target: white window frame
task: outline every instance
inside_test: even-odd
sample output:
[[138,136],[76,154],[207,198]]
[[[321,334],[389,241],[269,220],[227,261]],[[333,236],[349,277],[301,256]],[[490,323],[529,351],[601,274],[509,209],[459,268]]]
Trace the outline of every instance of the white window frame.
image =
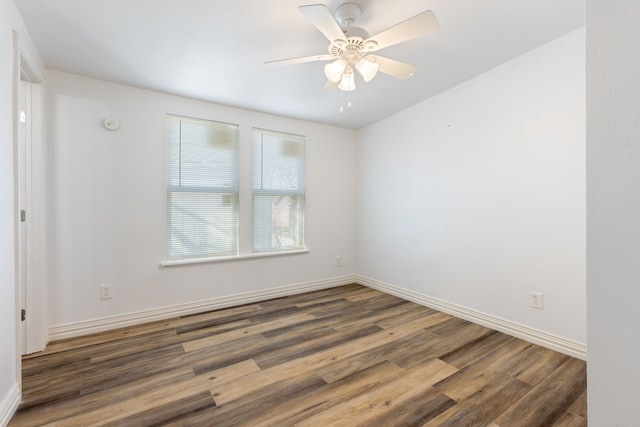
[[[167,219],[166,234],[167,244],[166,249],[167,261],[161,263],[167,265],[221,258],[238,255],[239,245],[239,125],[206,119],[188,117],[168,114],[166,119],[168,156],[167,161]],[[218,195],[229,198],[233,210],[231,225],[231,232],[236,235],[231,243],[231,250],[218,252],[207,251],[198,253],[180,254],[174,248],[172,252],[172,237],[177,231],[173,226],[172,211],[175,207],[172,202],[176,194],[193,193],[203,195]],[[203,130],[207,125],[211,128],[230,129],[235,132],[235,141],[229,142],[234,145],[235,161],[232,167],[232,183],[228,186],[195,185],[182,182],[183,166],[182,158],[183,154],[182,127],[182,122],[199,123],[203,124]],[[176,121],[179,122],[180,130],[178,147],[174,147],[170,128]],[[177,149],[179,157],[177,175],[178,173],[177,183],[171,183],[176,180],[171,151]],[[202,232],[198,237],[211,236]]]
[[[306,249],[305,242],[305,215],[306,193],[306,140],[305,136],[280,131],[276,131],[253,127],[252,135],[252,225],[252,253],[256,254],[265,253],[281,253],[301,251]],[[261,183],[257,183],[256,173],[264,174],[263,164],[258,167],[255,163],[257,158],[255,152],[258,139],[262,142],[264,135],[283,139],[288,142],[301,145],[299,153],[301,161],[295,185],[291,184],[292,189],[283,189],[264,188]],[[256,200],[265,197],[291,197],[296,199],[299,206],[297,221],[296,225],[298,229],[290,232],[299,240],[293,244],[279,244],[275,246],[273,244],[256,246],[256,217],[263,222],[272,224],[273,207],[271,207],[270,212],[262,215],[269,215],[269,219],[265,220],[257,210]],[[269,237],[263,235],[263,239],[273,241],[273,229],[269,229]],[[260,158],[262,162],[264,154],[261,146],[260,151]],[[266,232],[263,227],[262,232]]]

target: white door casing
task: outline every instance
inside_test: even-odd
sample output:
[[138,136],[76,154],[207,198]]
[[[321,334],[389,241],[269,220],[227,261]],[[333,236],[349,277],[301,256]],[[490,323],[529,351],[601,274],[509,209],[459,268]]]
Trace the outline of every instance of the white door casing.
[[48,339],[47,324],[47,298],[45,244],[45,157],[45,147],[42,129],[43,123],[43,94],[41,81],[32,70],[23,56],[20,57],[20,80],[18,84],[18,169],[17,174],[18,214],[18,271],[20,308],[26,311],[26,320],[19,324],[21,354],[28,354],[44,350]]

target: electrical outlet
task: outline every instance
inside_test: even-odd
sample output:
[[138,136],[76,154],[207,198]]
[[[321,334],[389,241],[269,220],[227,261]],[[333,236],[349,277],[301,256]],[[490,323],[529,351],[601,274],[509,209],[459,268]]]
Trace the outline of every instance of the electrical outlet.
[[339,267],[342,266],[342,260],[341,256],[336,256],[336,263],[335,265]]
[[112,299],[112,285],[110,284],[104,284],[100,286],[100,299],[103,300]]
[[542,293],[540,292],[531,292],[531,307],[534,308],[542,310],[544,306],[544,298]]

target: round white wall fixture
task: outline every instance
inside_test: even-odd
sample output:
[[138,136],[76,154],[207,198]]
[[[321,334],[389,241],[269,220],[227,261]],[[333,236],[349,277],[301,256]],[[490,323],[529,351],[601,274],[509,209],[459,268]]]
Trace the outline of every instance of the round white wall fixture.
[[119,120],[114,117],[109,117],[105,119],[103,123],[105,127],[109,130],[110,130],[114,131],[118,129],[120,125]]

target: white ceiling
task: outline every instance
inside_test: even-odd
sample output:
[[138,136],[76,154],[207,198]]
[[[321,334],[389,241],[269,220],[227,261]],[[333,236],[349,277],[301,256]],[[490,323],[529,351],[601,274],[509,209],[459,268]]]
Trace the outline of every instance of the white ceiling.
[[[238,107],[355,129],[374,123],[584,25],[584,0],[350,0],[362,6],[363,13],[357,24],[373,35],[424,10],[432,10],[440,23],[440,30],[427,36],[381,50],[378,54],[415,65],[419,69],[411,79],[402,81],[380,73],[369,83],[357,82],[357,90],[351,94],[352,110],[339,114],[340,91],[322,91],[326,80],[321,61],[282,67],[266,67],[264,61],[327,53],[328,40],[296,9],[300,5],[314,2],[302,0],[15,0],[33,41],[48,68],[100,79]],[[348,0],[326,0],[326,4],[331,11]]]

